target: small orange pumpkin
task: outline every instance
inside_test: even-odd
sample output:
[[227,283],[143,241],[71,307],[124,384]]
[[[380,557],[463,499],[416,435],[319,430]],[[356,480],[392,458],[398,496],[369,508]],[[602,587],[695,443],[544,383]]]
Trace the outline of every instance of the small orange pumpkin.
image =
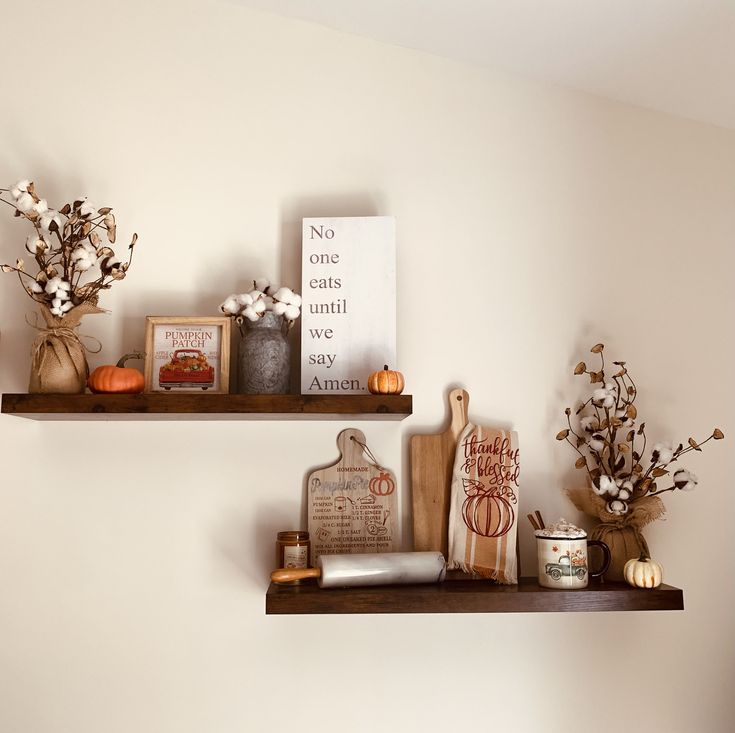
[[386,364],[382,370],[371,373],[368,378],[368,388],[371,393],[376,394],[401,394],[405,385],[404,376],[400,371],[389,370]]
[[143,391],[145,384],[144,375],[137,369],[125,367],[125,363],[130,359],[143,359],[143,354],[135,352],[123,356],[115,365],[105,365],[97,367],[90,375],[87,382],[88,386],[93,393],[137,394]]

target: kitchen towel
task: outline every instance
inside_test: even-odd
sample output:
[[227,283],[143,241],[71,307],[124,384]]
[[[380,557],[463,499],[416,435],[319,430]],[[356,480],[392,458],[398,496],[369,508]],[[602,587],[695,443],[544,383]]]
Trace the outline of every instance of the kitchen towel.
[[503,584],[517,584],[517,562],[516,547],[519,488],[519,453],[517,432],[468,423],[459,436],[452,475],[448,544],[449,550],[448,567],[481,576]]

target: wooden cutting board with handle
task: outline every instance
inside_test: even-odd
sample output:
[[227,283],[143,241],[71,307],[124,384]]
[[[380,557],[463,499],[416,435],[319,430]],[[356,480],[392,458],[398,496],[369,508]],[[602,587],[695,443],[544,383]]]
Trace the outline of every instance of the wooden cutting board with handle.
[[308,514],[308,525],[311,541],[313,564],[322,555],[350,553],[391,553],[397,551],[400,545],[396,478],[393,472],[376,464],[367,446],[365,435],[359,430],[351,428],[340,432],[337,438],[340,457],[337,462],[311,472],[307,478]]
[[454,389],[449,392],[450,424],[444,432],[437,434],[419,434],[411,437],[410,446],[414,544],[414,551],[441,551],[446,558],[448,549],[448,521],[452,471],[458,437],[468,421],[469,393],[461,389]]

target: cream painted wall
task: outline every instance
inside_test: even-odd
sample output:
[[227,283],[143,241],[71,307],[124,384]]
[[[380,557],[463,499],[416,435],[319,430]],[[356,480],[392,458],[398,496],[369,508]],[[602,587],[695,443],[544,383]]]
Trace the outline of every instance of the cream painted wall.
[[[583,386],[569,371],[597,339],[635,369],[650,434],[676,440],[720,426],[730,438],[690,462],[702,481],[697,494],[668,498],[669,518],[646,532],[670,582],[685,588],[685,612],[466,616],[265,617],[264,599],[275,531],[299,524],[303,475],[332,456],[340,422],[39,422],[0,418],[4,479],[0,488],[0,729],[5,733],[184,733],[252,731],[492,730],[717,732],[731,730],[735,673],[731,552],[733,403],[731,382],[735,205],[735,134],[242,9],[224,1],[4,3],[0,39],[6,69],[0,82],[0,180],[7,182],[30,174],[53,202],[84,193],[117,209],[121,239],[139,231],[139,251],[129,278],[104,299],[112,315],[89,318],[84,329],[105,343],[93,365],[141,344],[146,313],[213,313],[221,297],[261,273],[297,283],[301,216],[387,214],[397,217],[399,245],[399,359],[415,401],[415,416],[401,423],[362,423],[374,452],[401,474],[406,505],[407,436],[442,424],[444,390],[456,383],[469,389],[475,419],[512,422],[520,433],[523,460],[522,509],[577,518],[559,490],[574,479],[570,452],[553,440],[565,405]],[[31,332],[22,319],[29,306],[11,277],[0,286],[0,386],[5,392],[25,389]],[[0,255],[15,258],[25,232],[5,216],[0,221]],[[525,535],[522,557],[529,568],[533,546]]]

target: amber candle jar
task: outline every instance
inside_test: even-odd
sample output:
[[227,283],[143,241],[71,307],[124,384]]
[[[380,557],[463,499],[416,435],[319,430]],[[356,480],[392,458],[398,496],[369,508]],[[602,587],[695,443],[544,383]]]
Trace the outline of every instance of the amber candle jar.
[[296,530],[294,531],[282,531],[277,533],[276,552],[276,568],[309,568],[310,548],[309,531],[304,531]]

